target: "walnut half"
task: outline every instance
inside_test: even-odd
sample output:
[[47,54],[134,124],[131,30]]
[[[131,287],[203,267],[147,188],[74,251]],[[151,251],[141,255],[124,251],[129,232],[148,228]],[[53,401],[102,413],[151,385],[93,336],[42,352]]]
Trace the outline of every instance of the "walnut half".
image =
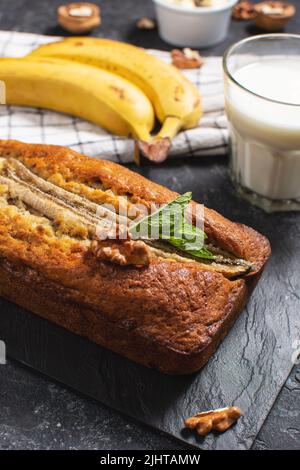
[[61,27],[74,34],[81,34],[89,32],[101,24],[100,10],[99,6],[93,3],[85,2],[77,2],[59,6],[57,12],[58,18],[58,22]]
[[232,15],[235,20],[242,20],[247,21],[255,18],[257,14],[256,9],[255,11],[255,6],[252,2],[245,0],[241,0],[233,9]]
[[295,14],[296,9],[294,5],[279,1],[265,1],[255,5],[255,10],[257,14],[255,21],[256,22],[256,26],[266,31],[272,32],[281,31],[288,22]]
[[193,50],[189,48],[186,48],[182,50],[182,51],[178,49],[173,49],[171,52],[172,61],[172,65],[180,69],[191,69],[200,68],[203,64],[204,62],[198,51]]
[[146,17],[142,17],[137,21],[136,25],[138,29],[145,30],[151,30],[156,28],[156,24],[155,21],[150,18]]
[[150,265],[150,251],[148,246],[141,240],[131,240],[129,234],[127,233],[128,237],[125,239],[119,237],[120,233],[118,233],[116,238],[112,239],[108,238],[96,237],[96,239],[92,241],[91,248],[91,252],[98,258],[102,260],[123,266],[134,265],[132,266],[143,267]]
[[232,406],[228,407],[199,413],[185,420],[185,426],[191,429],[195,429],[200,436],[204,436],[211,432],[212,430],[216,430],[220,432],[223,432],[230,428],[242,415],[241,410],[237,407]]

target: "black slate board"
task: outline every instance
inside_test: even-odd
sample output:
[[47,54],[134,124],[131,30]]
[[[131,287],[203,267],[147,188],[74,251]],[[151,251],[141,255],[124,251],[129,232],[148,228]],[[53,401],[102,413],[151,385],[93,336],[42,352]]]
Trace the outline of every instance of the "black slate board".
[[[273,250],[273,255],[261,280],[246,308],[221,346],[202,371],[189,377],[169,377],[135,364],[82,338],[76,336],[5,301],[0,299],[0,338],[6,341],[8,355],[40,371],[73,388],[144,422],[162,430],[190,444],[201,448],[232,449],[249,449],[292,367],[293,342],[300,337],[299,305],[300,214],[291,213],[268,215],[235,197],[228,177],[226,159],[209,159],[172,162],[159,167],[147,166],[139,170],[143,174],[180,192],[192,189],[195,199],[215,208],[231,218],[252,225],[270,238]],[[236,426],[223,435],[212,434],[205,439],[199,439],[191,432],[182,429],[183,420],[197,411],[220,407],[233,403],[241,408],[245,414]]]

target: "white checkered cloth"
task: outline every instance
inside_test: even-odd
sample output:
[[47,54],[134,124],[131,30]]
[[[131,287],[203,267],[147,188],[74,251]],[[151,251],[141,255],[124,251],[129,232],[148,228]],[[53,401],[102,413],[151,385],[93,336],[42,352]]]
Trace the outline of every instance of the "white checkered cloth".
[[[16,139],[24,142],[54,144],[67,146],[81,153],[95,157],[100,156],[107,159],[123,163],[132,162],[134,144],[132,139],[114,136],[103,129],[86,121],[67,115],[46,110],[2,105],[0,109],[0,138],[5,139]],[[200,69],[188,70],[183,72],[201,91],[204,110],[204,115],[196,128],[182,132],[174,139],[170,156],[206,156],[223,155],[227,152],[228,133],[226,120],[224,112],[224,105],[221,57],[211,57],[205,59],[205,65]],[[0,31],[0,57],[22,57],[40,45],[60,39],[56,37],[10,31]],[[164,61],[170,62],[170,53],[156,50],[150,50],[149,52]]]

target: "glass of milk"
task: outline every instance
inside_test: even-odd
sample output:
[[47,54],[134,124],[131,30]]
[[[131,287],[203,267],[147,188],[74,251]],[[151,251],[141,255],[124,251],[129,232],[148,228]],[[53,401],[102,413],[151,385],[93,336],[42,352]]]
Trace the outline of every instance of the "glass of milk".
[[290,210],[300,210],[300,35],[278,34],[268,34],[249,38],[232,45],[225,54],[223,63],[225,78],[225,99],[226,111],[229,123],[231,166],[231,175],[239,194],[268,212]]

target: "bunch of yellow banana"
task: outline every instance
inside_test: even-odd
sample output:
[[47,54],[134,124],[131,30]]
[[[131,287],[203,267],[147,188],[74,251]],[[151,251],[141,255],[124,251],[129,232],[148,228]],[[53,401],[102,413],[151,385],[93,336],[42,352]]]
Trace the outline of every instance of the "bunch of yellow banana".
[[0,78],[6,84],[6,104],[47,108],[87,119],[107,129],[115,134],[127,136],[132,134],[146,140],[151,138],[150,132],[153,127],[155,118],[152,105],[143,92],[137,87],[128,81],[117,75],[94,67],[60,59],[36,57],[31,59],[23,58],[8,58],[0,59]]
[[[143,154],[151,160],[158,162],[166,158],[173,138],[180,130],[196,126],[202,114],[200,98],[197,88],[182,75],[176,68],[157,59],[138,47],[112,40],[96,38],[72,38],[42,46],[24,58],[18,59],[0,59],[0,79],[6,83],[7,93],[7,103],[48,108],[78,116],[98,124],[116,134],[131,135],[136,139]],[[154,111],[161,124],[161,129],[155,136],[151,135],[155,121]]]

